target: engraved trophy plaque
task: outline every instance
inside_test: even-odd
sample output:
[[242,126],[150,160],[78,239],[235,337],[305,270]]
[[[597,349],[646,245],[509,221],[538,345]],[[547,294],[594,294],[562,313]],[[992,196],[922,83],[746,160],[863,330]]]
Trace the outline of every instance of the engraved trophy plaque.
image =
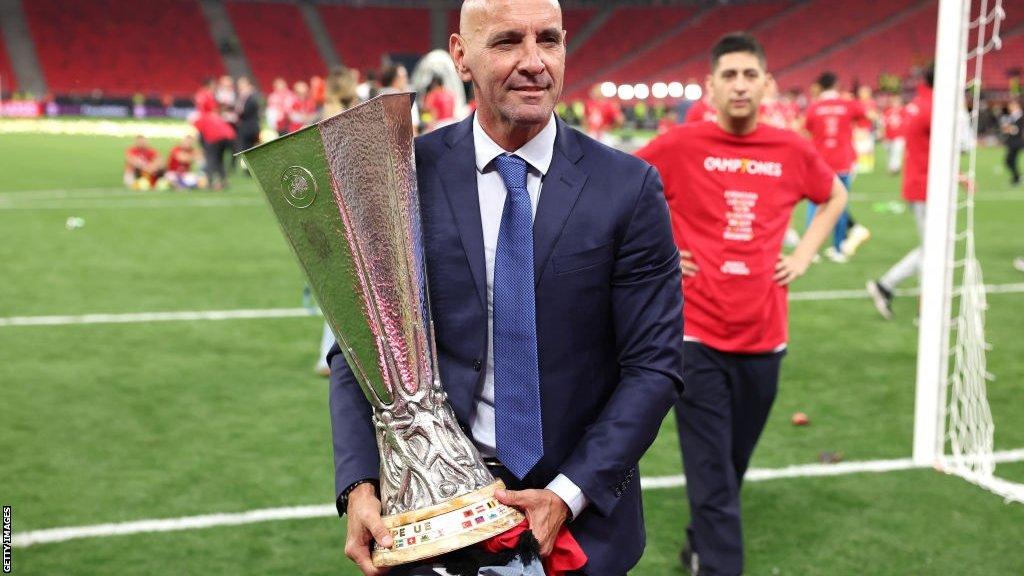
[[241,153],[263,191],[352,370],[370,404],[380,457],[380,491],[385,525],[393,532],[394,547],[373,550],[376,566],[393,566],[439,555],[491,538],[521,523],[522,513],[499,503],[492,494],[504,485],[490,474],[472,442],[460,429],[440,381],[429,309],[408,94],[383,95],[309,127]]

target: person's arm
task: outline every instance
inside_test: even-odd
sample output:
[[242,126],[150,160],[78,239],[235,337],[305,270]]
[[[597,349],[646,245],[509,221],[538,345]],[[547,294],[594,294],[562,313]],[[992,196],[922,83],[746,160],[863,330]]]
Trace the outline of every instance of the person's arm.
[[833,181],[831,195],[828,200],[821,204],[814,218],[791,255],[781,255],[776,266],[774,280],[781,285],[786,285],[804,274],[818,250],[827,237],[831,233],[847,204],[848,194],[846,189],[837,176]]
[[[368,576],[377,576],[387,572],[378,570],[372,565],[370,543],[376,541],[380,546],[390,547],[393,540],[381,520],[381,505],[374,482],[363,481],[379,479],[379,455],[374,428],[371,419],[371,407],[336,343],[327,356],[331,368],[329,398],[335,466],[336,497],[340,514],[348,514],[345,554]],[[348,490],[347,498],[342,497]]]
[[661,423],[682,390],[682,297],[678,253],[673,240],[668,212],[658,172],[649,166],[638,198],[616,254],[612,282],[612,313],[620,373],[620,381],[598,419],[591,425],[559,470],[580,488],[596,512],[605,516],[609,515],[630,482],[637,481],[636,465],[655,438]]

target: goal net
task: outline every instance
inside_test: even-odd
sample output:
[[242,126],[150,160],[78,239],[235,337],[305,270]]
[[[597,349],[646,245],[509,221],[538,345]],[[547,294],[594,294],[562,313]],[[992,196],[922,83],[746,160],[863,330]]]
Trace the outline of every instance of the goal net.
[[[1024,485],[1006,481],[995,475],[997,455],[994,451],[995,428],[987,396],[987,385],[993,378],[986,369],[987,342],[985,332],[986,294],[981,265],[975,250],[975,183],[982,72],[986,54],[1001,47],[1000,28],[1005,16],[1003,0],[941,0],[939,9],[928,201],[924,252],[914,449],[914,461],[961,477],[1012,501],[1024,502]],[[971,113],[966,113],[965,100],[972,100]]]

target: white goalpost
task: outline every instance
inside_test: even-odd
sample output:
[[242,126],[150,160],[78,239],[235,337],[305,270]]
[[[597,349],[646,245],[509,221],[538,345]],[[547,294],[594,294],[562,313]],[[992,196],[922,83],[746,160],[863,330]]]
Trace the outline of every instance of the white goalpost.
[[[976,145],[981,81],[985,54],[1000,47],[1000,25],[1005,16],[1002,0],[940,0],[937,38],[926,223],[923,252],[913,460],[917,465],[934,467],[963,478],[1012,501],[1024,502],[1024,486],[995,477],[994,426],[987,397],[987,383],[991,378],[986,369],[985,313],[987,306],[981,267],[975,252],[974,194],[977,153]],[[964,113],[965,92],[969,87],[974,106],[967,126],[958,121]],[[961,172],[961,142],[968,141],[965,171]]]

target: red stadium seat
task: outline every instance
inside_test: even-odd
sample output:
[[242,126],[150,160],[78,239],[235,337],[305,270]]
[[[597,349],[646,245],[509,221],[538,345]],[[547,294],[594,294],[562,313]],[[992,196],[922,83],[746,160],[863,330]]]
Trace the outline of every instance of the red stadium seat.
[[259,87],[265,92],[269,92],[274,78],[280,76],[290,83],[300,80],[308,81],[313,75],[326,76],[327,68],[314,42],[298,6],[290,4],[233,1],[226,4],[228,12]]
[[422,55],[431,49],[429,9],[421,8],[405,8],[363,7],[332,5],[319,5],[318,9],[340,57],[346,66],[363,71],[380,68],[383,56],[390,54]]
[[616,9],[608,19],[588,40],[569,56],[565,82],[566,94],[586,94],[593,84],[606,80],[602,75],[602,70],[619,62],[626,56],[640,50],[649,42],[680,24],[696,12],[691,7],[626,7]]
[[198,4],[195,0],[147,0],[144,4],[134,0],[91,0],[87,2],[66,2],[62,0],[33,0],[23,3],[43,71],[50,91],[60,94],[87,94],[98,89],[109,95],[129,96],[138,93],[159,96],[165,94],[180,96],[191,95],[205,77],[223,74],[225,69]]
[[822,71],[831,70],[840,75],[843,85],[847,87],[858,82],[876,85],[881,74],[893,74],[904,78],[912,68],[926,65],[934,59],[937,16],[937,2],[926,1],[913,10],[879,25],[871,32],[851,44],[828,53],[824,56],[777,72],[777,78],[781,88],[805,88],[812,83]]
[[621,68],[602,80],[609,80],[620,83],[663,81],[682,81],[690,79],[703,79],[708,70],[708,52],[717,39],[728,32],[751,28],[787,7],[786,3],[764,3],[747,5],[723,6],[711,9],[697,17],[692,26],[688,26],[669,39],[631,58]]
[[0,94],[10,94],[17,90],[18,84],[8,55],[6,49],[6,45],[1,31],[0,34]]

